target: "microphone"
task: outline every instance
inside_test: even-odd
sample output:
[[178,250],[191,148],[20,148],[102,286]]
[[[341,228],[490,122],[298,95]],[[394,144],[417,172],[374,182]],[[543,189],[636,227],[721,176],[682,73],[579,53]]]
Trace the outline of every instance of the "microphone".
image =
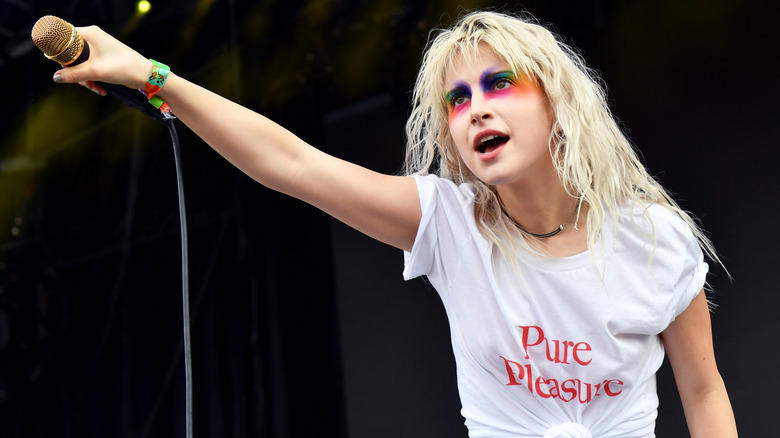
[[[34,25],[31,34],[33,42],[44,54],[47,58],[59,63],[65,67],[76,66],[88,60],[90,55],[89,46],[81,37],[73,25],[62,19],[54,16],[49,15],[41,18]],[[169,124],[173,116],[168,113],[164,113],[150,104],[144,93],[139,90],[135,90],[119,85],[97,82],[101,86],[110,94],[118,99],[128,106],[139,110],[149,117],[164,124]]]

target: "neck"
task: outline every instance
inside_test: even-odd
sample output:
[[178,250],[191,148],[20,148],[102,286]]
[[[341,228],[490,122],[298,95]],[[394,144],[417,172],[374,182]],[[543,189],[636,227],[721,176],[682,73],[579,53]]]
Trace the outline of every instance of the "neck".
[[568,229],[574,228],[580,200],[569,195],[559,181],[557,183],[546,186],[537,183],[534,187],[514,188],[503,186],[497,186],[498,195],[506,213],[516,222],[523,231],[533,234],[548,234],[558,229],[563,225]]

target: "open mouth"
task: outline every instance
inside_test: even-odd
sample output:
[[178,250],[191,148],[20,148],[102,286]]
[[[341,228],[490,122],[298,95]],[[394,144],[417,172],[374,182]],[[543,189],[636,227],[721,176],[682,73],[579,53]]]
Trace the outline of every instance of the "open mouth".
[[489,152],[506,143],[509,139],[509,137],[496,135],[489,135],[482,139],[481,139],[477,148],[481,154],[485,154]]

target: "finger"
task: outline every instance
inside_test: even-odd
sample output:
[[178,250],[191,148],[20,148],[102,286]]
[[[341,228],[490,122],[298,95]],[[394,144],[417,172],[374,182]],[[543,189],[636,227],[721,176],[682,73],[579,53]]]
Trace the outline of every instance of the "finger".
[[95,25],[88,26],[81,27],[75,26],[75,30],[85,39],[99,32],[102,32],[102,30],[99,26]]
[[[92,26],[82,27],[74,27],[75,31],[79,34],[84,42],[88,44],[94,40],[100,39],[103,35],[100,34],[105,34],[100,27],[93,25]],[[99,50],[97,47],[94,49]]]
[[61,69],[54,73],[53,80],[57,83],[79,83],[89,81],[88,69],[84,64],[76,66]]
[[107,91],[101,86],[97,83],[93,81],[86,81],[84,86],[85,86],[89,89],[97,94],[102,96],[106,96],[107,95]]
[[107,94],[106,90],[95,82],[93,81],[81,81],[77,83],[82,86],[99,95],[104,96]]

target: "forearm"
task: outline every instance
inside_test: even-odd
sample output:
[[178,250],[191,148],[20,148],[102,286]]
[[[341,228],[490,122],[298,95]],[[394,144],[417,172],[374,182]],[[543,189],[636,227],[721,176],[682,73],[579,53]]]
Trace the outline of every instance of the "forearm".
[[171,73],[163,89],[159,94],[164,99],[178,119],[234,165],[254,179],[270,188],[282,191],[289,191],[289,183],[298,172],[299,160],[305,153],[309,146],[289,131],[261,115]]
[[[262,116],[238,105],[182,78],[171,72],[158,95],[164,99],[177,117],[221,154],[243,171],[266,186],[285,192],[291,191],[288,182],[293,180],[302,166],[301,160],[317,157],[317,150],[309,146],[285,129]],[[88,61],[74,67],[59,70],[54,77],[55,82],[72,83],[78,82],[101,94],[106,93],[96,82],[124,85],[132,89],[143,89],[152,71],[152,63],[146,58],[96,27],[90,26],[76,29],[90,46],[90,56]]]
[[689,429],[692,438],[733,438],[738,436],[734,415],[726,389],[721,380],[719,386],[710,391],[682,400]]

